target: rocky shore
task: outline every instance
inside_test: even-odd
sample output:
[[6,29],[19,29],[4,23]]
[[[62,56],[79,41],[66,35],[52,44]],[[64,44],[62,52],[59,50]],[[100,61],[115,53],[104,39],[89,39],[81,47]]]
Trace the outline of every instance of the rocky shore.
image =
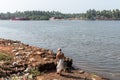
[[73,60],[68,57],[65,58],[66,68],[66,70],[62,72],[62,74],[61,76],[57,74],[56,73],[56,63],[55,59],[56,53],[55,53],[51,50],[37,47],[22,43],[19,41],[8,40],[4,39],[0,39],[0,80],[110,80],[105,78],[104,78],[94,74],[83,71],[84,70],[74,69],[72,66]]

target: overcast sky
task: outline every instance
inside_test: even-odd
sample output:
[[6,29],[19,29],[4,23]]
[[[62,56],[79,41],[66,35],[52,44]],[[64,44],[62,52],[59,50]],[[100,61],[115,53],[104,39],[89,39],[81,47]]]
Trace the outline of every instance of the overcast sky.
[[20,11],[33,10],[48,11],[53,11],[53,10],[62,12],[63,13],[80,13],[85,12],[89,9],[104,10],[104,9],[108,10],[113,9],[120,9],[120,0],[0,0],[0,12],[11,12]]

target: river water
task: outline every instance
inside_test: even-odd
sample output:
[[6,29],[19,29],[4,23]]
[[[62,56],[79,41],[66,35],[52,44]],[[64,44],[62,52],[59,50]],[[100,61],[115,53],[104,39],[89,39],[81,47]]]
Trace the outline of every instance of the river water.
[[2,38],[16,40],[22,41],[24,43],[40,47],[54,50],[55,53],[58,47],[62,48],[66,56],[73,58],[74,62],[74,65],[84,70],[91,72],[96,73],[103,76],[111,79],[112,80],[120,80],[120,21],[76,21],[72,20],[74,21],[0,21],[0,38]]

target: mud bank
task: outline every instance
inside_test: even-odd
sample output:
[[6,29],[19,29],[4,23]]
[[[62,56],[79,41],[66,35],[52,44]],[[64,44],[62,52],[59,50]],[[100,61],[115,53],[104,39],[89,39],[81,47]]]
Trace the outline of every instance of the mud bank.
[[57,74],[56,73],[56,63],[55,59],[56,53],[55,53],[51,50],[37,47],[28,45],[28,44],[21,43],[20,41],[16,41],[4,39],[0,39],[0,54],[4,57],[0,58],[0,80],[5,79],[3,78],[10,80],[8,79],[15,80],[34,80],[110,80],[105,78],[104,78],[94,74],[86,72],[82,70],[77,70],[72,67],[73,60],[68,57],[65,58],[66,66],[66,70],[62,72],[62,74],[61,76]]

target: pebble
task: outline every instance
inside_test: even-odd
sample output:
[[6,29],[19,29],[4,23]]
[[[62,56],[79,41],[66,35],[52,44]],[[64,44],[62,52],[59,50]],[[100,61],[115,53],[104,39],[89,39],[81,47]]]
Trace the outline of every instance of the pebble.
[[1,67],[4,63],[4,61],[0,61],[0,65]]
[[16,62],[13,62],[12,65],[15,66],[19,63]]
[[13,50],[12,51],[12,52],[16,52],[19,51],[15,49]]
[[44,53],[42,52],[37,51],[36,54],[41,55]]
[[92,78],[92,80],[97,80],[94,78]]
[[28,56],[29,56],[33,53],[28,52],[27,55]]
[[52,79],[55,80],[59,80],[57,79]]
[[79,73],[82,74],[85,72],[82,70],[80,70]]
[[20,44],[18,43],[12,43],[15,45]]
[[9,47],[11,44],[12,43],[8,43]]
[[14,54],[16,55],[14,56],[19,56],[21,54],[18,52]]
[[51,60],[47,58],[43,58],[45,62],[46,61],[50,61]]
[[29,61],[34,62],[32,61],[36,61],[35,58],[30,58]]
[[21,47],[17,48],[20,50],[24,50],[25,49]]
[[23,75],[27,76],[30,75],[28,74],[30,73],[27,73]]

